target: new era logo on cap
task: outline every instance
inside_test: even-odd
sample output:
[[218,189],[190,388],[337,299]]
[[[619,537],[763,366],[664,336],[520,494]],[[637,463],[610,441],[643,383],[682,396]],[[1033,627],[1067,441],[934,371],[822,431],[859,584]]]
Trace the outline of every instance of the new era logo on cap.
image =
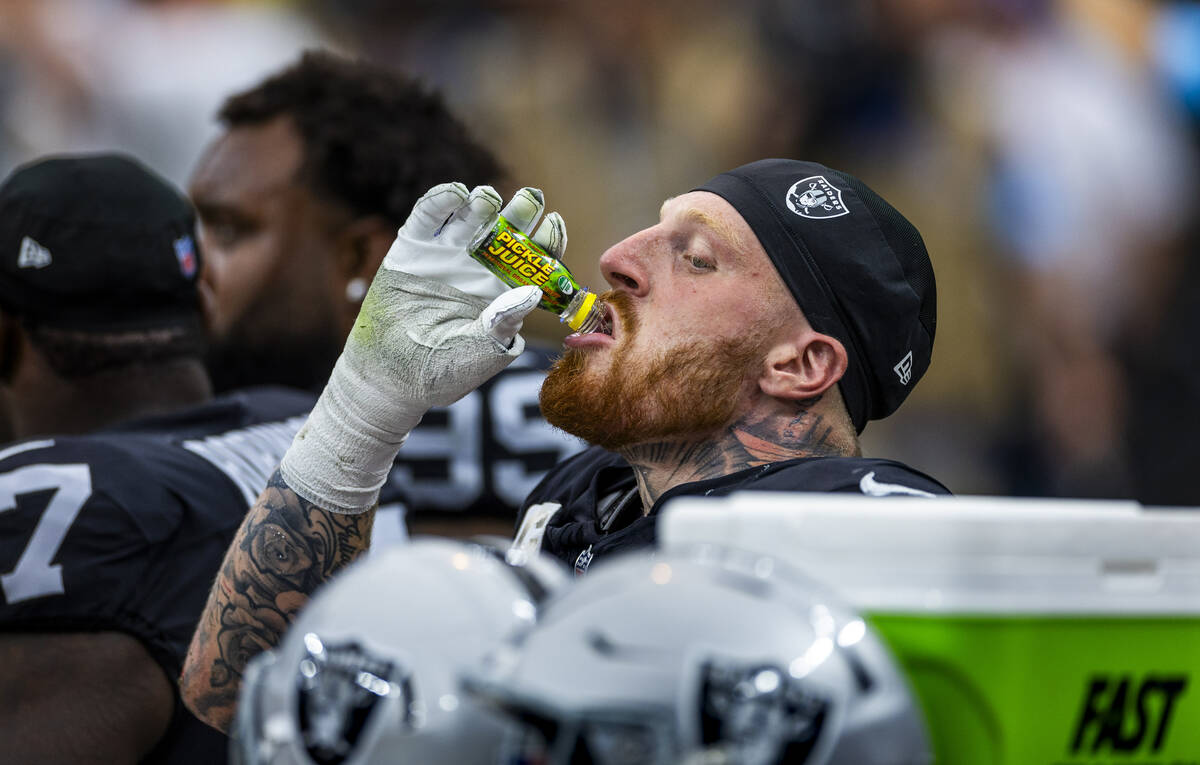
[[824,219],[838,217],[850,213],[843,203],[841,190],[834,186],[823,176],[810,176],[799,181],[792,185],[785,197],[787,208],[804,218]]
[[907,385],[911,379],[913,362],[913,355],[910,350],[893,368],[900,380],[902,384]]
[[52,258],[49,250],[29,236],[25,236],[21,242],[17,263],[18,268],[28,268],[41,269],[51,264]]

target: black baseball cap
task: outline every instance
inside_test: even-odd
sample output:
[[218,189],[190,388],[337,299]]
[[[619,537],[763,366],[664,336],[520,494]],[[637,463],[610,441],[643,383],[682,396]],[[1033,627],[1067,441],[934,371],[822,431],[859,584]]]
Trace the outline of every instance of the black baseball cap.
[[861,433],[868,420],[886,417],[900,405],[929,366],[936,327],[936,291],[933,268],[919,231],[902,215],[857,178],[817,163],[785,159],[763,159],[721,174],[693,190],[713,192],[728,201],[749,224],[812,327],[843,342],[850,361],[839,386],[856,430]]
[[48,157],[19,167],[0,186],[0,308],[35,324],[82,331],[130,330],[179,325],[198,325],[200,318],[196,279],[201,263],[195,235],[195,213],[180,190],[133,158],[115,154]]

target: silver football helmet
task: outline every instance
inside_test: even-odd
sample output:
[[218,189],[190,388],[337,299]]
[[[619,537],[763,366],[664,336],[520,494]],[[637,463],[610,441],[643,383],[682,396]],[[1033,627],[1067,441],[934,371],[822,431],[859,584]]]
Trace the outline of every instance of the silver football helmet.
[[922,765],[931,760],[923,721],[889,653],[870,627],[826,588],[773,558],[708,547],[681,552],[627,556],[598,567],[547,605],[536,626],[513,634],[464,677],[466,691],[512,720],[499,762],[556,765],[719,765],[772,765],[779,763],[814,765]]
[[547,557],[534,557],[512,565],[490,547],[435,539],[415,539],[409,544],[385,550],[348,568],[313,597],[277,648],[259,655],[247,667],[239,701],[232,744],[234,761],[246,765],[364,765],[372,763],[450,763],[493,765],[507,722],[459,692],[459,674],[509,631],[531,624],[544,597],[568,581],[565,571]]

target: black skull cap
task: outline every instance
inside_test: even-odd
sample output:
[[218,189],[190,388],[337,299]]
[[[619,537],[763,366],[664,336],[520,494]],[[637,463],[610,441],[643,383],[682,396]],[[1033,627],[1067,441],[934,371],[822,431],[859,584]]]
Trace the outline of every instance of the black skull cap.
[[784,159],[763,159],[718,175],[692,191],[707,191],[723,197],[746,220],[814,330],[838,339],[845,347],[850,361],[839,386],[856,430],[861,433],[868,420],[884,418],[897,409],[930,365],[936,325],[936,288],[932,264],[919,232],[904,216],[856,177],[814,162]]

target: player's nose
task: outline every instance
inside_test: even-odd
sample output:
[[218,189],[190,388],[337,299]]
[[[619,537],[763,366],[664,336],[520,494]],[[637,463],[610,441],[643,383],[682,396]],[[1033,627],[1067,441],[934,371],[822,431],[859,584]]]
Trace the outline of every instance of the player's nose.
[[599,263],[602,275],[613,288],[622,290],[639,297],[646,295],[649,289],[649,275],[644,254],[648,242],[644,232],[639,232],[610,247],[601,257]]

